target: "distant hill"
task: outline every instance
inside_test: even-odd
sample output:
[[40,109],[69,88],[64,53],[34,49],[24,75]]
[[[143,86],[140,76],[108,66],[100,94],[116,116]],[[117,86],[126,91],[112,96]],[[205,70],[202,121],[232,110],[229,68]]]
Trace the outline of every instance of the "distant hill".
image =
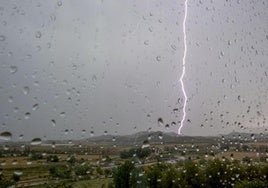
[[[52,144],[61,145],[85,144],[96,145],[131,145],[154,144],[182,144],[203,143],[208,143],[213,144],[217,143],[220,139],[225,138],[223,139],[232,141],[255,142],[268,142],[268,134],[256,133],[250,133],[232,132],[228,134],[215,136],[189,136],[179,135],[173,132],[163,132],[159,131],[151,132],[144,131],[133,134],[127,135],[108,135],[96,136],[80,140],[71,140],[73,141],[65,140],[47,140],[42,142],[42,145]],[[32,143],[28,141],[19,141],[21,142],[0,140],[0,143],[7,143],[13,145],[21,145],[22,143],[27,145]]]
[[136,144],[140,145],[144,143],[152,143],[156,144],[158,143],[160,144],[162,142],[166,144],[183,143],[215,143],[216,139],[216,137],[212,137],[192,136],[184,136],[171,132],[162,132],[158,131],[156,132],[139,132],[134,134],[128,135],[120,135],[116,136],[110,135],[105,135],[93,137],[86,139],[85,141],[90,143],[103,144],[108,144],[125,145]]
[[232,132],[226,135],[220,135],[226,138],[227,139],[235,140],[248,141],[268,141],[268,134],[258,133],[253,133],[237,132]]

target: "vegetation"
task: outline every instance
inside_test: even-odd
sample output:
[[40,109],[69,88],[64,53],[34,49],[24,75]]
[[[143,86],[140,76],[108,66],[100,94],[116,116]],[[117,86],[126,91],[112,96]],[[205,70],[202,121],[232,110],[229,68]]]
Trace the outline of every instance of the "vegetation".
[[[127,161],[123,164],[114,170],[113,177],[113,183],[115,188],[141,187],[160,188],[184,188],[219,187],[254,187],[263,188],[268,187],[268,178],[267,180],[268,165],[243,164],[236,161],[232,162],[227,160],[221,161],[218,159],[208,161],[204,164],[190,160],[187,160],[182,167],[177,165],[163,164],[158,164],[147,167],[139,168],[141,167],[135,167],[133,163]],[[145,173],[139,173],[139,177],[134,174],[139,171]]]
[[120,153],[120,158],[123,159],[127,159],[135,157],[137,157],[141,159],[142,159],[149,156],[151,153],[151,149],[147,148],[132,148],[127,151],[125,150]]
[[48,146],[35,146],[27,145],[23,148],[16,145],[10,146],[8,150],[1,150],[0,168],[0,188],[13,186],[22,187],[93,187],[98,187],[115,188],[119,187],[140,188],[146,187],[153,188],[172,188],[183,187],[187,188],[196,187],[233,187],[237,188],[244,187],[268,187],[268,167],[267,152],[268,144],[265,142],[243,142],[243,145],[228,141],[223,143],[221,139],[219,144],[197,143],[191,141],[187,143],[161,144],[154,143],[145,148],[134,146],[118,145],[112,148],[108,145],[99,146],[93,145],[85,145],[59,146],[55,148]]

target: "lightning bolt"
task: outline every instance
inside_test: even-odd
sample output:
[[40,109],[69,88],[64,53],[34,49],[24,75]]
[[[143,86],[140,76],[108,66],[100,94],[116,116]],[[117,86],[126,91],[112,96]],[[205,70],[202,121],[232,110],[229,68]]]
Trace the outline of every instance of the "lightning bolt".
[[183,78],[184,78],[185,73],[185,69],[187,50],[187,45],[186,41],[187,41],[186,31],[185,24],[186,26],[187,12],[188,0],[185,0],[184,7],[185,9],[183,23],[183,30],[184,50],[182,62],[183,66],[182,73],[180,79],[179,78],[181,85],[182,91],[184,96],[183,109],[183,114],[182,118],[181,123],[178,129],[178,134],[181,134],[181,129],[183,128],[183,124],[185,120],[186,114],[186,110],[187,100],[188,100],[184,86]]

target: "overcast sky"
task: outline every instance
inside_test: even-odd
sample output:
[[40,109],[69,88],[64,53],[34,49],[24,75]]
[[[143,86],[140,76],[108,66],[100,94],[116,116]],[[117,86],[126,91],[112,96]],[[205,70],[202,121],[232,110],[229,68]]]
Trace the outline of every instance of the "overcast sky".
[[[9,131],[12,135],[12,140],[40,138],[44,139],[74,139],[106,134],[131,134],[139,131],[156,130],[177,132],[182,113],[183,97],[179,80],[182,71],[183,39],[182,24],[184,13],[184,0],[156,0],[136,1],[132,0],[72,1],[19,1],[2,0],[0,6],[0,132]],[[182,130],[183,135],[211,135],[224,134],[233,131],[262,132],[267,134],[268,102],[268,2],[264,0],[239,1],[189,0],[186,25],[188,50],[186,61],[185,87],[188,96],[186,124]],[[163,126],[156,121],[160,118],[164,120]]]

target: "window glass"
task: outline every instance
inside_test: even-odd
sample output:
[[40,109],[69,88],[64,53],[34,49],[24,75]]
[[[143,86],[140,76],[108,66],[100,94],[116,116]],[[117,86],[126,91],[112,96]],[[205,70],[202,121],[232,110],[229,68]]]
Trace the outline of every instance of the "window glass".
[[[140,159],[130,164],[149,163],[154,162],[153,154],[167,162],[174,163],[168,156],[175,152],[174,161],[184,158],[207,159],[212,156],[249,160],[267,161],[267,124],[268,106],[267,102],[268,82],[268,23],[268,4],[265,0],[237,1],[192,0],[180,1],[135,1],[116,0],[86,1],[16,1],[2,0],[0,4],[0,144],[0,178],[10,179],[11,175],[18,186],[24,186],[23,181],[32,185],[27,179],[28,175],[24,168],[32,165],[38,168],[43,164],[59,163],[56,168],[44,169],[39,178],[45,183],[51,182],[46,174],[63,179],[71,179],[75,182],[89,173],[92,180],[104,176],[106,170],[122,164],[131,155]],[[57,170],[66,164],[79,167],[59,175]],[[113,176],[109,170],[107,177],[109,181]],[[145,170],[130,173],[145,174]],[[30,173],[33,183],[37,178]],[[136,183],[149,181],[137,179]],[[168,145],[172,148],[168,153]],[[158,148],[166,148],[165,152]]]

